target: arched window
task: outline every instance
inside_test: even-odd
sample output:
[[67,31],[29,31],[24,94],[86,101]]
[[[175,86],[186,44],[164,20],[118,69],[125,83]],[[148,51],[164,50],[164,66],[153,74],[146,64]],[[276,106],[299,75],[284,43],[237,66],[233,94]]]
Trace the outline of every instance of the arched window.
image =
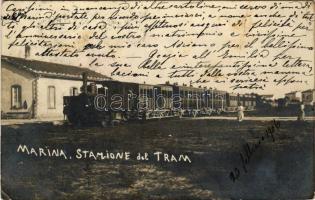
[[21,86],[19,85],[12,85],[11,88],[11,105],[12,109],[20,109],[22,106],[22,102],[21,93],[22,95]]
[[70,90],[70,96],[77,96],[78,94],[78,88],[76,87],[71,87]]
[[48,86],[48,108],[51,109],[55,109],[56,107],[56,96],[55,98],[56,94],[55,87],[53,86]]

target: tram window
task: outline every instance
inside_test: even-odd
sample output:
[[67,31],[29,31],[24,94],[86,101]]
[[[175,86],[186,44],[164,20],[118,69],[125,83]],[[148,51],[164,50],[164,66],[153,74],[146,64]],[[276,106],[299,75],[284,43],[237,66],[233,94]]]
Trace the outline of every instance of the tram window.
[[147,96],[148,94],[148,98],[152,98],[153,94],[153,89],[148,89]]
[[182,91],[180,91],[180,97],[183,98],[184,98],[184,92]]

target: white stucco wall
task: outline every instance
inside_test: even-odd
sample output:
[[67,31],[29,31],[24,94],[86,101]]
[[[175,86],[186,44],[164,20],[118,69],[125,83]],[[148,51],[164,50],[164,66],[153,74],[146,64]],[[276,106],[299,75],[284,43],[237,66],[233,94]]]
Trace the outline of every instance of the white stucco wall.
[[[57,119],[63,119],[63,96],[70,96],[70,88],[75,87],[79,90],[82,85],[82,81],[76,80],[67,80],[48,78],[39,78],[37,87],[38,91],[37,101],[38,105],[37,110],[37,115],[36,117],[40,119],[50,118]],[[48,108],[48,87],[50,86],[54,86],[56,95],[55,97],[56,99],[56,105],[54,109],[50,108]]]
[[[32,103],[33,97],[33,92],[32,85],[35,80],[35,77],[30,74],[23,71],[15,68],[5,62],[1,62],[1,111],[5,113],[22,112],[30,112],[31,110]],[[17,85],[21,86],[21,97],[22,105],[25,101],[28,104],[27,108],[25,109],[22,107],[18,109],[12,109],[11,106],[12,102],[11,101],[11,86],[13,85]]]

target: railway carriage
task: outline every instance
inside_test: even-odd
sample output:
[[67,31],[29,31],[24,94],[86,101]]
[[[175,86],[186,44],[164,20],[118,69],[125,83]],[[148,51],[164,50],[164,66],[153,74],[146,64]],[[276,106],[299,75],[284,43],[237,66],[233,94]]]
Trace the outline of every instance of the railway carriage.
[[243,97],[242,102],[243,100],[242,105],[244,106],[245,110],[248,110],[249,107],[251,102],[250,99],[250,95],[248,94],[244,94]]
[[256,101],[257,97],[256,94],[252,93],[251,94],[247,94],[246,98],[246,102],[245,105],[247,110],[254,110],[256,106]]
[[208,89],[206,87],[204,93],[203,98],[203,102],[204,102],[203,106],[202,115],[206,115],[210,116],[214,111],[214,107],[213,102],[214,102],[213,100],[214,94],[212,89]]
[[221,114],[221,112],[224,112],[226,108],[226,93],[225,91],[217,90],[215,89],[213,92],[213,109],[217,114]]
[[246,110],[251,110],[255,108],[256,104],[257,95],[253,94],[247,94],[243,95],[231,93],[215,89],[199,88],[184,85],[182,86],[166,84],[162,85],[154,85],[133,83],[114,81],[103,81],[87,83],[87,75],[83,73],[83,84],[81,88],[82,93],[78,96],[68,96],[64,97],[64,113],[69,121],[74,124],[80,125],[86,123],[98,123],[104,126],[118,122],[126,121],[134,119],[141,120],[182,116],[191,116],[195,117],[209,115],[213,113],[221,114],[223,112],[236,112],[238,104],[244,105]]
[[205,101],[204,105],[205,115],[210,115],[214,113],[216,114],[220,114],[226,110],[227,97],[227,93],[224,91],[219,90],[215,89],[205,89],[204,97]]
[[238,105],[243,106],[245,109],[245,95],[241,94],[238,94]]
[[245,109],[246,110],[253,110],[255,108],[256,104],[256,95],[254,94],[241,94],[243,95],[239,95],[239,99],[240,105],[242,105]]
[[[172,99],[173,91],[173,87],[166,85],[157,85],[139,84],[139,112],[145,112],[145,119],[162,118],[169,117],[173,117],[174,115],[173,104]],[[144,108],[140,105],[145,105],[145,107]]]
[[238,104],[239,104],[239,95],[235,93],[227,93],[227,106],[226,111],[229,112],[236,112]]
[[243,106],[245,110],[254,110],[256,106],[256,103],[257,95],[252,93],[250,94],[243,94],[227,93],[227,106],[226,110],[229,112],[234,112],[237,110],[237,106],[239,105]]
[[[105,126],[114,122],[118,122],[136,119],[144,120],[148,119],[157,118],[173,117],[174,114],[172,98],[173,92],[173,87],[165,85],[153,85],[132,83],[115,81],[111,81],[93,82],[88,85],[86,80],[83,80],[83,85],[81,89],[82,93],[78,96],[68,96],[64,97],[64,113],[70,122],[76,124],[90,123],[94,122],[99,123]],[[83,77],[87,77],[84,74]]]
[[172,86],[168,84],[163,84],[165,85],[158,85],[159,88],[156,89],[155,96],[156,107],[156,111],[158,114],[159,112],[161,117],[171,117],[177,115],[178,115],[174,108],[174,102],[173,97],[174,95],[173,90],[173,86]]
[[201,88],[196,88],[189,86],[185,86],[187,85],[180,86],[174,85],[173,87],[174,95],[176,95],[176,99],[178,97],[177,101],[174,103],[174,107],[178,109],[177,110],[180,116],[192,116],[196,117],[196,116],[200,115],[201,111],[204,107],[204,103],[203,98],[205,89]]

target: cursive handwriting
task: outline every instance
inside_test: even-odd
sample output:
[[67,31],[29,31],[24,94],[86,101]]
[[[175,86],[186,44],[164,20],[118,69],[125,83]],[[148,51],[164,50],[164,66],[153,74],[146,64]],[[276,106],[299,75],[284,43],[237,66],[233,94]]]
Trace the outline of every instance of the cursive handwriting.
[[228,2],[223,3],[212,1],[138,1],[116,2],[83,2],[77,3],[71,2],[61,5],[56,2],[42,3],[27,2],[4,2],[3,7],[2,21],[4,51],[9,55],[20,55],[24,53],[25,46],[31,46],[30,54],[33,59],[72,63],[98,69],[102,73],[114,77],[119,80],[146,81],[144,82],[161,81],[180,82],[197,86],[219,87],[230,91],[247,92],[268,90],[272,91],[279,87],[289,89],[296,86],[313,86],[314,54],[313,40],[314,14],[311,1],[287,2],[280,1]]

